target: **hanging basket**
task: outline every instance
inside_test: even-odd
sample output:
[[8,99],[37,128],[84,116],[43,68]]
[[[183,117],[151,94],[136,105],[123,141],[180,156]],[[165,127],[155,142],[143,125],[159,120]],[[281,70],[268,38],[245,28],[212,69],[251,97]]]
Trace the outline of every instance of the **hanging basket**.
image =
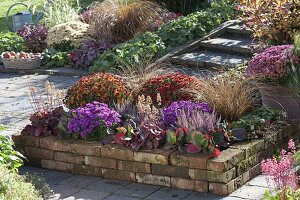
[[259,89],[261,94],[262,102],[265,105],[274,109],[282,110],[285,111],[290,119],[300,119],[300,95],[296,95],[287,85],[281,85],[273,84],[269,83],[271,84],[258,84]]

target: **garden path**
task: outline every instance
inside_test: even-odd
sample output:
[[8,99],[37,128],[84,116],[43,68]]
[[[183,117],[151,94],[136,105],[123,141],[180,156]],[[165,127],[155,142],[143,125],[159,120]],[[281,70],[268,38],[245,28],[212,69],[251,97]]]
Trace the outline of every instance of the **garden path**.
[[[30,167],[22,167],[20,172],[23,173],[27,172],[32,173],[36,173],[44,177],[54,191],[54,195],[48,198],[48,200],[56,200],[60,199],[71,200],[98,200],[102,199],[109,200],[138,200],[142,199],[147,200],[217,200],[221,199],[226,200],[240,200],[247,199],[252,200],[261,199],[268,186],[264,176],[259,176],[253,179],[245,185],[227,197],[218,196],[178,189],[173,189],[162,187],[105,179],[97,177],[77,175],[61,172]],[[46,80],[53,82],[58,89],[65,89],[78,80],[79,76],[62,76],[40,75],[36,74],[32,75],[22,75],[18,74],[0,73],[0,124],[6,125],[9,129],[0,133],[10,135],[17,132],[29,123],[28,117],[33,111],[27,101],[27,87],[31,85],[43,87]]]

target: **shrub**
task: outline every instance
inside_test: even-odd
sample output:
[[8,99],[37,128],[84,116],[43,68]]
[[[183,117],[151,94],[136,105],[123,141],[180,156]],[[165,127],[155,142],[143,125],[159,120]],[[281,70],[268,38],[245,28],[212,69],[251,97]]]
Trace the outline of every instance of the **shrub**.
[[145,81],[141,86],[138,92],[138,96],[142,94],[146,96],[150,96],[152,99],[156,99],[157,94],[160,93],[161,97],[162,105],[166,106],[175,101],[189,100],[193,99],[193,95],[190,92],[183,90],[196,85],[198,86],[196,87],[201,87],[202,82],[195,78],[187,75],[185,74],[178,73],[174,73],[172,74],[163,75],[156,77],[155,77]]
[[43,197],[43,199],[47,199],[49,196],[53,194],[53,192],[51,188],[44,178],[40,176],[35,173],[30,173],[26,172],[23,176],[25,180],[27,183],[31,183],[35,188],[38,191],[39,195]]
[[115,0],[111,1],[107,0],[103,2],[95,4],[91,9],[92,14],[88,21],[90,22],[93,35],[98,39],[104,39],[110,41],[119,42],[123,42],[128,40],[132,38],[137,34],[142,33],[146,31],[153,31],[157,27],[156,24],[163,24],[163,19],[162,14],[166,12],[159,5],[154,2],[141,0],[127,1],[119,0]]
[[0,32],[0,55],[2,52],[9,51],[17,51],[15,52],[25,51],[26,49],[24,41],[24,39],[16,34],[17,33],[7,32]]
[[[20,166],[22,166],[24,156],[13,148],[13,141],[9,138],[5,136],[1,135],[0,136],[0,166],[2,165],[6,165],[9,169],[13,171],[17,171]],[[1,188],[1,184],[0,183],[0,188]],[[0,195],[1,193],[1,189],[0,190]],[[1,198],[1,194],[0,196]]]
[[71,110],[73,117],[68,124],[68,128],[69,132],[75,134],[79,134],[81,138],[86,138],[86,137],[90,138],[103,139],[108,133],[108,129],[114,125],[115,125],[121,122],[120,115],[115,111],[110,109],[107,104],[105,104],[94,101],[94,102],[86,104],[84,107],[80,107],[74,110]]
[[299,58],[298,57],[293,55],[293,45],[283,45],[279,46],[274,46],[270,47],[261,53],[257,54],[249,63],[247,70],[246,68],[246,72],[248,75],[252,75],[256,77],[273,81],[278,81],[284,79],[288,76],[290,71],[289,70],[288,64],[291,62],[297,63],[299,62]]
[[52,47],[57,50],[63,51],[69,51],[75,48],[79,48],[82,42],[91,38],[89,36],[89,31],[90,25],[80,22],[66,22],[68,23],[59,24],[55,26],[50,29],[49,30],[46,40],[48,47]]
[[246,111],[254,105],[253,92],[254,94],[255,88],[252,83],[250,79],[245,79],[237,77],[219,77],[216,79],[208,80],[204,82],[203,86],[199,89],[195,87],[199,100],[206,102],[225,120],[229,122],[235,121],[239,119],[243,116]]
[[56,26],[56,25],[65,23],[70,22],[79,22],[80,18],[79,17],[79,6],[77,3],[77,9],[72,6],[73,2],[70,0],[51,0],[51,4],[47,6],[44,12],[43,21],[46,25],[46,26],[50,28]]
[[[131,65],[138,65],[145,57],[150,58],[155,58],[161,55],[165,52],[165,48],[164,44],[157,34],[149,32],[147,32],[134,38],[130,40],[125,43],[122,43],[113,48],[112,50],[106,51],[102,54],[100,54],[94,62],[92,68],[91,66],[90,71],[94,72],[111,71],[115,69],[122,68],[122,66]],[[118,65],[122,65],[119,68]]]
[[88,40],[83,42],[79,50],[74,51],[76,52],[71,53],[69,57],[71,58],[72,63],[72,67],[77,68],[81,68],[88,69],[99,54],[103,53],[104,51],[112,48],[113,46],[111,43],[107,42],[102,43],[92,40]]
[[179,102],[174,102],[169,106],[164,108],[163,111],[163,117],[164,123],[166,126],[175,125],[178,121],[178,116],[183,112],[188,117],[191,115],[194,110],[201,110],[204,112],[212,113],[214,111],[205,103],[196,103],[189,101],[177,101]]
[[162,4],[166,6],[168,10],[175,12],[181,12],[179,13],[187,14],[193,11],[195,11],[199,9],[203,6],[206,1],[202,0],[171,0],[173,1],[165,0],[156,0],[156,2]]
[[300,20],[299,16],[300,12],[300,0],[280,0],[276,1],[272,0],[254,0],[250,1],[246,0],[242,0],[241,3],[241,10],[243,13],[242,18],[246,21],[246,25],[254,31],[254,37],[259,39],[266,44],[269,45],[289,44],[292,43],[293,35],[300,30]]
[[0,184],[0,199],[11,200],[42,200],[42,198],[39,194],[39,193],[31,183],[26,183],[24,179],[21,175],[12,172],[5,167],[5,165],[0,165],[0,177],[1,175]]
[[38,53],[42,52],[46,47],[46,42],[45,42],[48,31],[46,27],[40,24],[34,26],[32,25],[26,24],[19,30],[18,31],[18,35],[19,35],[24,38],[25,44],[26,46],[31,52]]
[[109,104],[116,103],[122,103],[125,99],[129,97],[130,93],[124,81],[119,77],[112,74],[106,73],[99,73],[83,77],[68,89],[66,97],[64,101],[69,108],[74,108],[81,107],[91,102],[96,101]]
[[45,68],[62,67],[69,66],[70,64],[70,60],[68,55],[69,54],[65,52],[61,52],[56,50],[52,48],[48,48],[50,49],[45,49],[43,52],[43,58],[42,62],[41,67]]

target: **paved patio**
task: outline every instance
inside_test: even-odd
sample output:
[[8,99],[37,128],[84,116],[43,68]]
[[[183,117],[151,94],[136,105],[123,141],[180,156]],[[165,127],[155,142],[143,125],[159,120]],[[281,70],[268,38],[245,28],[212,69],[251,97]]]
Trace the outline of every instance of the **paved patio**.
[[[60,199],[69,200],[98,200],[102,199],[109,200],[137,200],[141,199],[150,200],[217,200],[221,199],[226,200],[236,200],[247,199],[252,200],[261,199],[268,186],[264,176],[259,176],[252,180],[242,187],[227,197],[223,197],[177,189],[173,189],[162,187],[106,179],[98,177],[75,175],[61,172],[29,167],[23,167],[20,172],[23,173],[27,171],[30,173],[36,173],[45,178],[53,190],[55,194],[50,197],[49,200],[56,200]],[[9,128],[5,131],[0,132],[0,134],[10,135],[19,131],[30,122],[28,119],[33,112],[29,103],[28,104],[26,93],[30,85],[42,87],[47,79],[60,89],[66,89],[80,78],[78,77],[67,76],[31,75],[0,74],[0,123],[5,125]]]

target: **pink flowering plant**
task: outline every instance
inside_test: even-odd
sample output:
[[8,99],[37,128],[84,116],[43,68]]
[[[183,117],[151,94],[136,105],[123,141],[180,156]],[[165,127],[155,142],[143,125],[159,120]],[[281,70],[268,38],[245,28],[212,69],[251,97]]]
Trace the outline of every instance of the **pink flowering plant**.
[[299,57],[295,55],[293,51],[295,46],[291,45],[281,45],[279,46],[271,46],[261,53],[257,54],[249,63],[248,67],[246,70],[246,74],[255,76],[255,77],[270,81],[281,81],[287,78],[290,74],[290,70],[289,65],[292,63],[299,63]]
[[[288,151],[282,149],[278,158],[275,157],[271,159],[266,159],[261,162],[262,173],[271,177],[267,180],[270,181],[270,178],[273,183],[274,183],[276,188],[280,190],[281,188],[281,192],[280,195],[281,195],[280,199],[285,200],[287,200],[287,194],[290,193],[290,190],[295,191],[298,189],[298,180],[299,178],[296,173],[296,170],[294,170],[295,162],[295,158],[294,154],[296,153],[296,148],[295,144],[293,140],[289,140],[288,145]],[[268,197],[270,196],[270,192],[269,192],[265,195]]]

